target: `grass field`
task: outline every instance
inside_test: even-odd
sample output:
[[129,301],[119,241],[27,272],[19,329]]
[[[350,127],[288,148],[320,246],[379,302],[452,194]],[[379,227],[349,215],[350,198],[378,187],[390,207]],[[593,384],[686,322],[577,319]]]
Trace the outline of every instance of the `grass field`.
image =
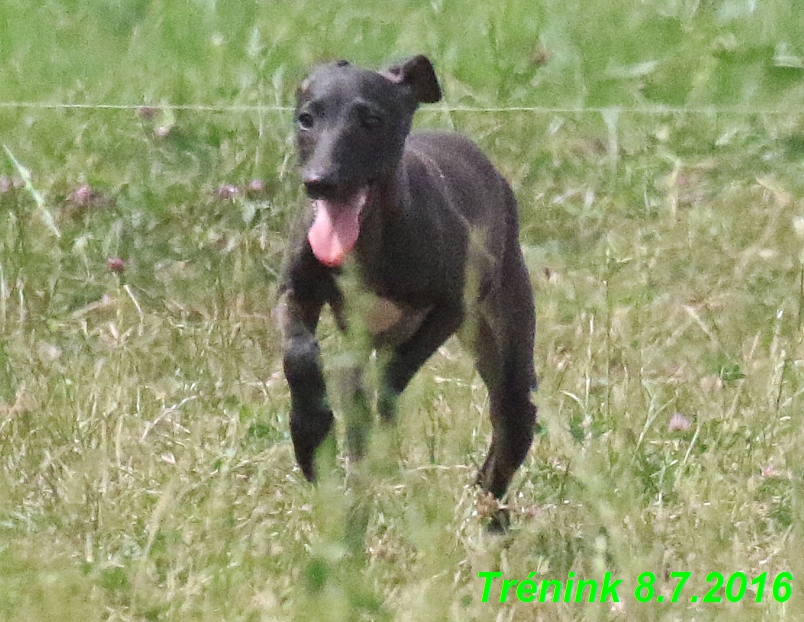
[[[804,620],[804,149],[804,12],[786,0],[514,0],[496,3],[444,0],[426,3],[115,0],[4,0],[0,5],[0,258],[0,621],[266,621]],[[319,487],[308,486],[295,466],[288,434],[289,403],[271,311],[289,225],[305,202],[295,177],[290,106],[295,85],[315,61],[341,56],[374,66],[421,51],[433,58],[447,99],[418,113],[419,126],[457,129],[476,139],[513,184],[521,204],[522,240],[537,295],[541,434],[510,490],[513,530],[500,538],[484,533],[484,504],[471,484],[490,437],[485,389],[457,341],[449,341],[415,379],[402,399],[399,469],[366,468],[347,477],[342,459]],[[521,602],[512,586],[501,603],[502,580],[523,582],[535,571],[534,580],[621,580],[618,602]],[[334,389],[338,364],[350,349],[327,316],[320,334]],[[500,572],[483,602],[485,572]],[[679,574],[691,575],[673,604]]]

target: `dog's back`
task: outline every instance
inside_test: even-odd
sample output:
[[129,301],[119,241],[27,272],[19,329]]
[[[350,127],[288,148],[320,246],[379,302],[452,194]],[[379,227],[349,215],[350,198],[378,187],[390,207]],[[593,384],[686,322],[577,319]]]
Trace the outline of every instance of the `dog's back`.
[[519,253],[518,236],[518,212],[516,199],[508,183],[474,142],[459,134],[442,132],[416,132],[409,136],[406,144],[403,162],[409,178],[410,187],[418,194],[414,201],[418,208],[443,213],[430,216],[444,221],[444,226],[464,231],[467,246],[465,259],[482,272],[481,279],[499,280],[499,271],[506,263],[506,252]]
[[[482,224],[487,218],[498,219],[504,214],[508,216],[515,215],[516,207],[508,184],[476,144],[460,134],[443,132],[415,132],[409,136],[406,144],[404,161],[409,170],[419,168],[411,161],[418,160],[438,190],[447,193],[452,207],[472,223]],[[418,185],[418,181],[411,178],[411,185]]]

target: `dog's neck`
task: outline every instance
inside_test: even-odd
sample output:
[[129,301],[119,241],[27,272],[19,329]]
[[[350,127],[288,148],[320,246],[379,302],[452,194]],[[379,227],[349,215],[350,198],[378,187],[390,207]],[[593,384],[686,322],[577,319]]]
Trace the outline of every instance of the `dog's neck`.
[[411,195],[408,180],[408,174],[403,158],[390,173],[372,184],[370,203],[366,206],[364,220],[361,226],[361,236],[358,240],[357,245],[358,252],[363,247],[372,246],[378,242],[372,238],[381,236],[389,227],[393,228],[397,222],[403,221],[411,209]]

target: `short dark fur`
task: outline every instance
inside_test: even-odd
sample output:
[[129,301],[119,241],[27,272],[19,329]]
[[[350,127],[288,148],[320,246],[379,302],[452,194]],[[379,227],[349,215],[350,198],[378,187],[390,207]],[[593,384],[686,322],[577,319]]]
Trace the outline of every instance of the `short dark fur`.
[[[382,73],[360,69],[341,61],[317,67],[297,91],[297,144],[303,181],[310,198],[339,199],[366,185],[371,188],[369,201],[361,216],[359,235],[353,253],[364,289],[392,302],[413,320],[408,330],[375,335],[375,346],[390,351],[378,405],[383,420],[394,420],[396,398],[432,353],[470,317],[471,335],[467,344],[475,354],[476,366],[489,391],[493,435],[489,454],[479,472],[478,483],[500,499],[529,450],[536,425],[536,411],[529,394],[536,386],[533,357],[535,323],[533,293],[519,243],[517,203],[509,185],[472,141],[453,133],[409,133],[414,112],[420,103],[439,101],[441,92],[429,59],[419,55]],[[342,311],[345,302],[337,281],[338,271],[317,261],[305,236],[293,242],[281,287],[284,366],[292,397],[290,427],[297,459],[306,478],[315,480],[314,452],[332,430],[333,416],[328,404],[315,333],[322,306],[329,302],[342,329],[347,327]],[[465,299],[465,292],[475,292],[471,300]]]

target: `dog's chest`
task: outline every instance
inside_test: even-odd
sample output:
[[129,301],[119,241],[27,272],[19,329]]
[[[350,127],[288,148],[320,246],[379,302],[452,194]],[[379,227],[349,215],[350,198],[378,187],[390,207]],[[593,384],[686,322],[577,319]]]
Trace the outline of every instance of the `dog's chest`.
[[386,298],[368,295],[363,303],[361,311],[361,319],[368,333],[376,345],[396,345],[408,340],[419,328],[431,308],[418,309],[391,300]]
[[346,324],[353,328],[366,331],[375,346],[394,346],[406,341],[415,334],[432,308],[432,305],[413,305],[390,296],[385,291],[377,292],[363,279],[353,273],[341,277],[338,281],[344,296]]

